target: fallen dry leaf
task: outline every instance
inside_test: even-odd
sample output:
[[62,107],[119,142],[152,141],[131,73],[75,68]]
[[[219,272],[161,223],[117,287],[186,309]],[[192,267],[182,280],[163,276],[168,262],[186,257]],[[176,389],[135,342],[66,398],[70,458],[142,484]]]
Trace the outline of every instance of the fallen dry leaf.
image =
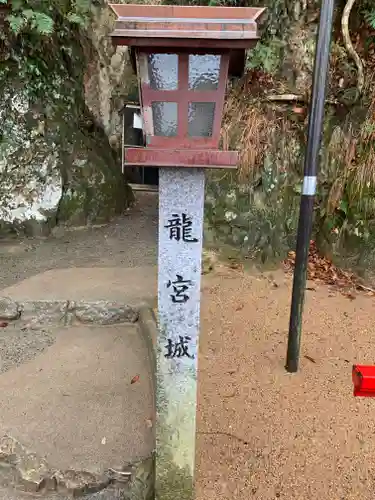
[[136,375],[132,378],[131,383],[132,384],[133,384],[139,381],[140,377],[139,375]]
[[[361,284],[359,277],[352,273],[341,269],[334,265],[330,259],[319,254],[315,241],[310,241],[309,255],[307,269],[307,279],[315,282],[319,281],[342,291],[343,294],[349,299],[354,300],[355,296],[351,291],[358,290],[366,292],[375,292],[374,290]],[[285,272],[294,272],[296,254],[294,251],[290,251],[287,258],[283,261]]]
[[152,428],[153,426],[152,420],[150,419],[146,419],[146,425],[148,428]]

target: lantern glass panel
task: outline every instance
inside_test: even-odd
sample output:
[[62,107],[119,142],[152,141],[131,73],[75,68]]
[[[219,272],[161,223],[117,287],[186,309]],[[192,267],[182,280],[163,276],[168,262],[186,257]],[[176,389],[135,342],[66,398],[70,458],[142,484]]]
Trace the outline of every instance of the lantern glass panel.
[[215,102],[190,102],[188,110],[188,133],[190,137],[211,137],[213,132],[213,128],[215,111]]
[[148,57],[148,72],[151,90],[176,90],[178,87],[178,54],[150,54]]
[[178,122],[178,106],[176,102],[152,102],[152,110],[154,130],[154,135],[157,136],[172,137],[177,136]]
[[197,90],[201,91],[208,90],[215,90],[218,88],[220,72],[221,56],[209,54],[203,55],[197,55],[191,54],[189,57],[189,90]]

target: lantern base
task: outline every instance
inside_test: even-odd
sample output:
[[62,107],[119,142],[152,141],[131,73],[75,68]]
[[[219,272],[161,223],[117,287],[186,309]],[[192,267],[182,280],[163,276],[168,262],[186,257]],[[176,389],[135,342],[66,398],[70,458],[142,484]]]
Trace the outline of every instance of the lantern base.
[[132,166],[161,167],[178,167],[201,168],[237,168],[238,156],[238,152],[234,151],[207,150],[179,149],[168,149],[140,148],[125,148],[124,155],[125,165]]

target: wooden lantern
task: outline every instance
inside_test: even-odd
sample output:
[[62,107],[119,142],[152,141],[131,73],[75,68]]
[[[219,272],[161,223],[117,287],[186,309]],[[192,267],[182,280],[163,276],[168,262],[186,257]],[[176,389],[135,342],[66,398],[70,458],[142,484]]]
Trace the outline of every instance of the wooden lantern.
[[129,45],[135,60],[140,92],[145,148],[126,148],[124,152],[125,166],[236,168],[238,156],[236,151],[219,151],[220,133],[228,74],[233,72],[238,76],[244,68],[245,49],[254,45],[259,38],[257,21],[265,9],[259,8],[240,8],[128,5],[110,5],[117,16],[116,26],[112,36],[115,45]]

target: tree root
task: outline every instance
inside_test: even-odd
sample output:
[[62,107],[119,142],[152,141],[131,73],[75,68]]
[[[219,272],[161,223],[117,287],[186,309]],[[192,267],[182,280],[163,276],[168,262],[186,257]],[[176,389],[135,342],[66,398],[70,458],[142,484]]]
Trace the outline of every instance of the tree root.
[[347,0],[343,13],[342,18],[342,32],[344,43],[347,53],[351,56],[355,63],[357,67],[358,74],[357,81],[357,88],[360,96],[363,92],[365,83],[364,64],[362,60],[356,51],[351,40],[349,29],[349,20],[351,12],[356,0]]

